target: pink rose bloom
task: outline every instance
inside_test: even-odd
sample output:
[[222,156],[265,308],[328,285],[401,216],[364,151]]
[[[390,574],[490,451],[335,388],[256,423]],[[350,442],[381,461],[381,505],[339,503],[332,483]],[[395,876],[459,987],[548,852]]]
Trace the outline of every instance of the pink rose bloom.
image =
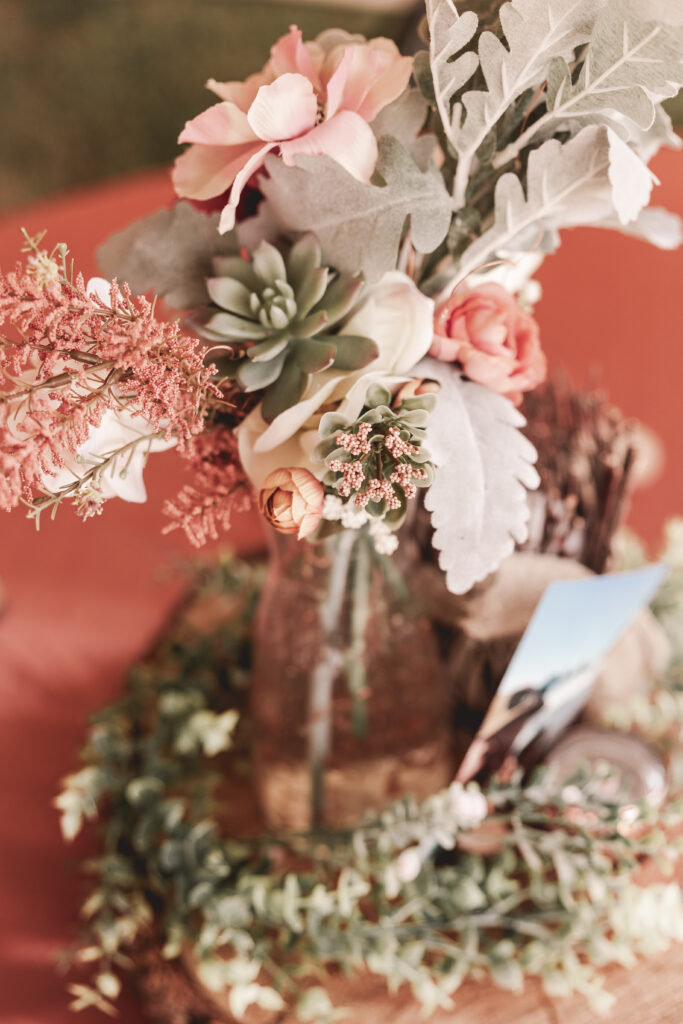
[[517,405],[521,402],[522,392],[533,389],[545,380],[547,371],[546,358],[541,348],[539,328],[535,319],[519,305],[514,296],[497,283],[487,283],[470,291],[454,294],[436,310],[434,324],[435,331],[430,354],[443,361],[458,363],[468,378],[508,397]]
[[412,70],[412,58],[402,57],[393,41],[379,37],[370,41],[335,30],[323,33],[313,42],[304,43],[299,28],[294,27],[271,48],[271,58],[260,73],[251,76],[243,83],[209,81],[206,86],[222,99],[187,123],[177,141],[192,144],[175,162],[172,181],[178,196],[198,200],[209,200],[230,190],[229,200],[222,212],[219,229],[222,234],[234,227],[235,213],[243,188],[273,150],[289,165],[297,154],[325,154],[336,160],[357,179],[369,181],[377,159],[377,143],[369,122],[405,90]]

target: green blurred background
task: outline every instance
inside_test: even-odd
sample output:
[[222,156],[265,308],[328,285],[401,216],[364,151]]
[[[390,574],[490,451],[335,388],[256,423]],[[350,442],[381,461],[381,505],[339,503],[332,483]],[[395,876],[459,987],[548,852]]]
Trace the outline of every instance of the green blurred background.
[[[202,85],[207,78],[240,79],[263,66],[270,44],[296,22],[308,38],[334,24],[369,36],[384,34],[402,40],[414,27],[417,15],[408,2],[390,0],[325,6],[311,2],[287,3],[282,0],[0,0],[0,211],[44,195],[140,169],[169,163],[178,151],[176,139],[183,123],[213,101]],[[493,21],[499,0],[469,0],[469,6],[483,9],[486,22]]]

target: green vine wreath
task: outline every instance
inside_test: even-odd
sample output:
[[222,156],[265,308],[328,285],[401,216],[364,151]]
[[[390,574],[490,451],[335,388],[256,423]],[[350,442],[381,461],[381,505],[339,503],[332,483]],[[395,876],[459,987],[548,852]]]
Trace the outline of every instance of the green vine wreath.
[[[450,1004],[458,987],[467,977],[488,978],[497,986],[519,992],[527,975],[538,976],[549,995],[583,992],[598,1013],[611,1003],[599,969],[609,963],[632,963],[635,954],[654,952],[683,937],[683,903],[678,885],[665,879],[645,887],[635,877],[643,858],[652,858],[670,876],[678,853],[669,831],[680,820],[681,806],[671,799],[658,813],[643,806],[638,820],[625,827],[617,803],[605,803],[597,777],[577,776],[556,793],[541,769],[530,780],[494,778],[486,788],[455,785],[418,805],[406,799],[354,830],[262,835],[246,782],[250,730],[246,712],[250,657],[250,628],[262,570],[228,559],[197,571],[195,596],[150,657],[132,669],[124,698],[95,716],[84,753],[84,768],[69,777],[57,801],[66,839],[74,838],[85,821],[99,820],[100,854],[85,863],[91,889],[83,907],[84,933],[72,959],[92,969],[92,980],[69,985],[75,1009],[93,1006],[112,1014],[124,974],[141,948],[153,944],[169,962],[189,956],[207,990],[229,990],[229,1010],[238,1020],[251,1004],[275,1011],[294,1003],[300,1020],[323,1024],[340,1016],[321,983],[329,969],[364,970],[382,976],[392,990],[406,984],[426,1011]],[[683,562],[655,608],[671,636],[676,653],[668,674],[649,697],[620,712],[620,726],[637,730],[670,755],[683,745]]]

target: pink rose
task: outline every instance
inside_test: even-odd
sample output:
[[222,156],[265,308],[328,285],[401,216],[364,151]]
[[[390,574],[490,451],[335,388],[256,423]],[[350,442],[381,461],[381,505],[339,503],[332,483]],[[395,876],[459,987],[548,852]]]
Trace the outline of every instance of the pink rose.
[[258,496],[259,510],[266,520],[278,531],[287,534],[296,534],[301,539],[311,534],[317,527],[322,517],[324,494],[322,486],[309,470],[301,467],[276,469],[266,478]]
[[230,190],[229,199],[222,212],[219,229],[223,233],[234,227],[235,213],[244,187],[272,150],[290,165],[297,154],[325,154],[336,160],[358,179],[368,181],[374,171],[378,146],[369,122],[405,90],[412,70],[412,58],[402,57],[392,40],[378,38],[366,42],[337,30],[325,32],[313,42],[304,43],[299,28],[294,27],[271,48],[271,58],[260,73],[250,76],[245,83],[208,81],[207,86],[222,99],[187,123],[177,141],[192,144],[175,162],[172,181],[178,196],[198,200],[208,200]]
[[467,377],[508,397],[518,405],[523,392],[533,389],[545,380],[547,371],[546,358],[541,348],[539,328],[535,319],[519,305],[514,296],[497,283],[488,283],[467,292],[459,291],[436,309],[434,324],[435,331],[430,354],[442,361],[459,363]]

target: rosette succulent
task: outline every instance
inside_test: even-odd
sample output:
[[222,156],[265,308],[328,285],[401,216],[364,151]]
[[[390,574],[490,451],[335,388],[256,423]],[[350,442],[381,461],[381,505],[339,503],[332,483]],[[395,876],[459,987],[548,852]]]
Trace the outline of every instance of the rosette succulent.
[[311,375],[329,369],[352,371],[360,369],[378,356],[378,346],[369,338],[331,333],[351,310],[363,286],[362,278],[337,273],[321,264],[321,247],[311,233],[295,242],[284,256],[273,244],[262,240],[249,259],[236,256],[216,257],[213,263],[215,275],[207,281],[207,291],[217,310],[212,309],[199,331],[205,338],[226,344],[236,358],[229,370],[246,392],[263,391],[262,416],[268,422],[298,402]]

